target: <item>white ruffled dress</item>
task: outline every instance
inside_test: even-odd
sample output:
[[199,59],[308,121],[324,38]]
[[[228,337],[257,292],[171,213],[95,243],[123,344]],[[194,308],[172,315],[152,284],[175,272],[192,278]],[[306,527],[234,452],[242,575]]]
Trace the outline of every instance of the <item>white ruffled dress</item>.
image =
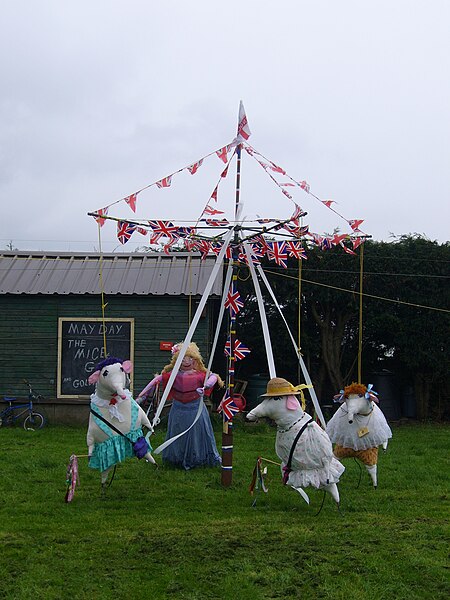
[[[345,468],[333,454],[332,445],[326,432],[315,422],[311,421],[304,430],[296,444],[291,465],[291,470],[288,481],[288,485],[305,488],[311,486],[317,489],[332,483],[337,483]],[[287,464],[293,443],[298,432],[311,417],[306,412],[302,418],[286,430],[278,429],[276,440],[276,453],[282,461],[282,468]]]
[[[392,437],[392,432],[383,413],[376,404],[372,402],[373,411],[368,415],[362,415],[358,414],[354,415],[353,423],[348,423],[348,414],[345,401],[339,408],[330,420],[327,425],[326,431],[331,441],[345,448],[351,448],[355,450],[363,450],[378,447]],[[368,433],[359,438],[358,431],[367,426]]]

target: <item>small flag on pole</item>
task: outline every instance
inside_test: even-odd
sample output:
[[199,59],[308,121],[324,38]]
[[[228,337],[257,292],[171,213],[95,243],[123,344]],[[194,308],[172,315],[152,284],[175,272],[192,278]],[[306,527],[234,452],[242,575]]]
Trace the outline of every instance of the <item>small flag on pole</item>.
[[237,135],[238,141],[248,140],[251,134],[249,127],[247,118],[245,112],[244,106],[242,101],[240,101],[239,111]]

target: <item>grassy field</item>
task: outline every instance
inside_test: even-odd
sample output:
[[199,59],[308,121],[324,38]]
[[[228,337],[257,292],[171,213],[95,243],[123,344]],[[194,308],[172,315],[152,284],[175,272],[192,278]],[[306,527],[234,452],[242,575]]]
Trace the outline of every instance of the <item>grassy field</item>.
[[[406,425],[393,428],[394,436],[387,453],[379,457],[379,489],[374,490],[365,471],[358,489],[360,469],[353,460],[343,461],[347,468],[340,483],[341,514],[328,496],[319,515],[315,516],[322,503],[323,492],[308,489],[312,504],[308,507],[296,492],[281,485],[278,467],[269,464],[268,494],[258,493],[255,508],[248,490],[253,467],[258,455],[277,461],[274,451],[275,430],[265,424],[252,425],[236,422],[233,485],[225,490],[220,484],[220,469],[203,469],[185,472],[165,467],[157,469],[133,459],[118,467],[116,476],[105,497],[100,494],[99,473],[88,469],[86,459],[80,458],[80,483],[72,503],[64,503],[66,467],[70,453],[85,454],[85,430],[81,428],[48,427],[35,433],[16,428],[0,429],[0,597],[15,599],[136,599],[140,598],[211,599],[316,598],[380,600],[450,598],[448,567],[449,467],[450,427],[439,425]],[[160,429],[152,439],[154,445],[163,441],[164,431]],[[220,447],[219,424],[215,427]]]

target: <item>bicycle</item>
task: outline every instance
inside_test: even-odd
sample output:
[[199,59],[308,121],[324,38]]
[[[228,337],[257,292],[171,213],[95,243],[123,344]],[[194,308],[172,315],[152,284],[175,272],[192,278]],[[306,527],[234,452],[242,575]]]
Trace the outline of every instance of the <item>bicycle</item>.
[[23,428],[28,431],[33,431],[42,428],[46,421],[43,415],[34,410],[33,402],[37,402],[43,400],[43,396],[34,391],[30,383],[26,380],[23,381],[29,386],[28,401],[26,402],[15,397],[4,397],[3,401],[9,404],[0,413],[0,427],[12,425],[25,415],[27,415],[23,421]]

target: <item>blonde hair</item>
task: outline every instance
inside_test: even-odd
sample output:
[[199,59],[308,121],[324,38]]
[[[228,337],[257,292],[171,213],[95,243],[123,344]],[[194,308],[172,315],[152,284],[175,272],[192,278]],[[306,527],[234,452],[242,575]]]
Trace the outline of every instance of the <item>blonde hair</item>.
[[[191,342],[188,347],[186,351],[185,356],[190,357],[194,360],[194,366],[195,370],[206,373],[207,369],[204,364],[202,356],[198,347],[196,343]],[[173,370],[175,363],[179,355],[180,350],[184,342],[180,342],[174,345],[174,349],[179,348],[173,353],[172,357],[171,362],[163,368],[162,372],[169,372]],[[225,384],[218,374],[214,374],[217,376],[217,382],[218,386],[222,388]]]

